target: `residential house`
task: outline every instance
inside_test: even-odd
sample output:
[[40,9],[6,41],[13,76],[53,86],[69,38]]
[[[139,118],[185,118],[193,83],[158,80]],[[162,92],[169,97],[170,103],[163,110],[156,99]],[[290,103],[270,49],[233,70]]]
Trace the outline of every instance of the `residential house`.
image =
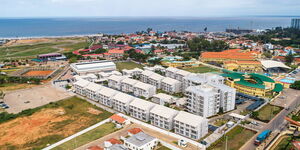
[[129,113],[129,106],[130,102],[134,100],[136,98],[132,96],[121,92],[120,92],[118,93],[112,98],[113,108],[114,109],[118,111],[126,114]]
[[109,77],[108,78],[108,86],[114,89],[121,90],[121,81],[125,79],[127,77],[122,76],[112,75]]
[[143,121],[148,122],[150,117],[150,110],[156,105],[152,103],[145,100],[144,100],[137,98],[133,100],[129,105],[129,110],[130,116],[131,116],[138,119]]
[[133,94],[138,97],[145,97],[147,99],[153,96],[156,92],[156,87],[152,85],[141,82],[139,82],[135,84],[133,88]]
[[139,133],[132,136],[128,138],[124,139],[124,146],[132,150],[154,150],[158,144],[159,143],[158,139],[147,134],[143,132],[139,132]]
[[118,92],[119,94],[119,92],[113,89],[105,87],[103,87],[97,94],[98,98],[97,98],[100,103],[109,107],[112,107],[112,100],[113,96],[117,94]]
[[167,77],[163,79],[161,83],[161,89],[166,92],[171,93],[179,93],[181,90],[181,82],[177,80]]
[[121,83],[121,91],[129,93],[130,92],[131,94],[134,90],[134,85],[140,81],[129,78],[126,78],[122,80]]

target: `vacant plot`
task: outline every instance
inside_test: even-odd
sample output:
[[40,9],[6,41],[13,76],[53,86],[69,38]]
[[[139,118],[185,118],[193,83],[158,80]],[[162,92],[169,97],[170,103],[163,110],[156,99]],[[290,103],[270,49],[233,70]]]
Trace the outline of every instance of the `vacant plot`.
[[86,47],[90,46],[91,43],[89,42],[77,42],[79,43],[67,44],[69,45],[60,46],[58,47],[64,48],[64,51],[67,52],[71,52],[75,50],[82,49],[86,48]]
[[59,150],[74,149],[88,143],[104,136],[114,132],[119,129],[115,128],[115,124],[111,123],[107,123],[105,124],[100,126],[90,131],[75,138],[62,144],[57,147],[56,147],[52,150]]
[[[22,112],[18,114],[12,115],[8,115],[9,117],[1,116],[1,121],[6,121],[0,124],[2,131],[0,134],[0,149],[39,149],[43,148],[47,146],[47,144],[52,144],[61,140],[98,122],[107,118],[112,115],[112,114],[93,105],[92,105],[86,101],[76,97],[73,97],[68,99],[48,104],[44,106]],[[90,108],[96,109],[102,112],[101,114],[91,114],[89,111]]]
[[267,104],[258,111],[257,110],[256,115],[252,115],[254,119],[256,119],[264,122],[268,122],[273,118],[284,108],[276,106],[275,105]]
[[29,71],[22,75],[25,76],[46,76],[52,73],[54,71],[52,70],[44,70],[36,71],[32,70],[34,71]]
[[158,150],[172,150],[170,148],[163,146],[162,146],[157,149]]
[[186,68],[182,69],[193,73],[199,73],[214,72],[219,72],[219,70],[205,66],[201,66],[197,67]]
[[[9,91],[5,93],[4,102],[10,106],[10,108],[6,110],[8,111],[6,112],[13,113],[18,113],[24,110],[41,106],[45,105],[51,102],[55,102],[60,100],[63,99],[71,97],[74,94],[63,91],[58,89],[54,87],[50,84],[46,84],[44,85],[32,85],[35,87],[30,88],[11,91]],[[23,86],[29,86],[28,84],[24,84]]]
[[246,129],[240,126],[237,126],[234,128],[214,143],[207,149],[210,150],[221,150],[225,149],[226,143],[226,136],[227,138],[227,146],[228,150],[239,150],[243,145],[245,143],[253,136],[255,135],[255,132],[251,130]]
[[116,65],[118,70],[120,71],[124,69],[131,69],[138,68],[142,69],[144,66],[142,64],[138,64],[134,62],[117,62]]
[[283,138],[282,139],[274,149],[275,150],[285,150],[292,149],[294,147],[292,143],[292,141],[300,141],[300,137],[299,136],[295,136],[292,140],[292,136],[287,136]]
[[5,83],[0,85],[0,90],[5,91],[10,91],[22,89],[29,88],[36,86],[38,85],[34,84],[30,84],[24,83],[25,84],[13,83]]

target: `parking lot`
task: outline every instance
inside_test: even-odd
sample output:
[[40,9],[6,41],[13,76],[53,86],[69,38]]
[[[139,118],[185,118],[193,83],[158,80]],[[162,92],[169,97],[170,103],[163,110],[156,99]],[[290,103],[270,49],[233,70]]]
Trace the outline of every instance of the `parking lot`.
[[34,108],[37,107],[56,101],[72,96],[73,94],[64,91],[56,88],[54,87],[50,84],[44,84],[46,85],[42,85],[31,88],[7,92],[3,100],[3,101],[8,107],[10,107],[5,110],[9,113],[17,113],[30,108]]

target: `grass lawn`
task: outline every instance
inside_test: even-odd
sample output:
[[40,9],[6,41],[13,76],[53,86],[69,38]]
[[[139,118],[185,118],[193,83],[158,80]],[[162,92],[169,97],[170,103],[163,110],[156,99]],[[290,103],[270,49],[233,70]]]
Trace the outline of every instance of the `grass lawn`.
[[121,71],[124,69],[131,69],[138,68],[142,69],[144,66],[143,65],[132,62],[117,62],[116,65],[118,70]]
[[[93,105],[84,100],[77,97],[71,97],[71,98],[52,103],[39,107],[20,112],[19,114],[9,114],[5,112],[0,114],[0,128],[3,129],[0,135],[0,149],[4,149],[8,147],[11,149],[41,149],[47,146],[47,144],[52,144],[57,142],[84,129],[101,121],[111,116],[112,114]],[[23,132],[27,130],[31,132]]]
[[264,122],[269,122],[273,117],[274,119],[274,116],[278,114],[283,108],[276,106],[274,105],[268,104],[266,105],[259,110],[256,112],[258,112],[258,116],[256,118],[255,116],[252,118],[260,120]]
[[219,70],[205,66],[201,66],[197,67],[186,68],[182,69],[193,73],[199,73],[214,72],[219,72]]
[[106,123],[90,131],[75,138],[62,144],[57,147],[56,147],[52,150],[58,150],[73,149],[77,148],[83,145],[100,138],[104,136],[114,132],[118,130],[119,129],[115,128],[115,124],[111,123]]
[[158,150],[172,150],[170,148],[163,146],[162,146],[157,149]]
[[89,46],[90,46],[91,43],[89,42],[80,42],[76,43],[66,45],[62,46],[59,47],[65,48],[65,52],[71,52],[79,49],[83,49]]
[[292,137],[290,136],[286,136],[288,137],[283,138],[279,143],[274,149],[275,150],[285,150],[292,149],[293,147],[292,143],[293,140],[297,141],[300,141],[300,137],[294,137],[294,138],[292,141]]
[[240,126],[237,126],[234,128],[214,143],[209,147],[206,149],[211,150],[221,150],[225,149],[226,139],[225,137],[227,136],[227,144],[228,150],[237,150],[241,148],[251,137],[255,135],[255,131],[252,131],[244,128]]

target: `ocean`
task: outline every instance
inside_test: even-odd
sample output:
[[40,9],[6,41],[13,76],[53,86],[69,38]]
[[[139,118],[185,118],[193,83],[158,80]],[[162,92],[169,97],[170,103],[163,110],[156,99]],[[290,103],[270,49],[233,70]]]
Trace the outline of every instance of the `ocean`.
[[260,29],[266,29],[280,26],[284,27],[288,27],[291,21],[291,17],[238,17],[216,18],[174,17],[170,18],[164,17],[158,18],[150,17],[146,18],[130,17],[117,17],[113,18],[0,18],[0,38],[32,37],[66,36],[81,35],[85,35],[101,33],[109,34],[132,33],[150,28],[156,31],[169,31],[173,30],[180,31],[185,31],[202,32],[205,27],[207,27],[209,31],[225,31],[226,28]]

